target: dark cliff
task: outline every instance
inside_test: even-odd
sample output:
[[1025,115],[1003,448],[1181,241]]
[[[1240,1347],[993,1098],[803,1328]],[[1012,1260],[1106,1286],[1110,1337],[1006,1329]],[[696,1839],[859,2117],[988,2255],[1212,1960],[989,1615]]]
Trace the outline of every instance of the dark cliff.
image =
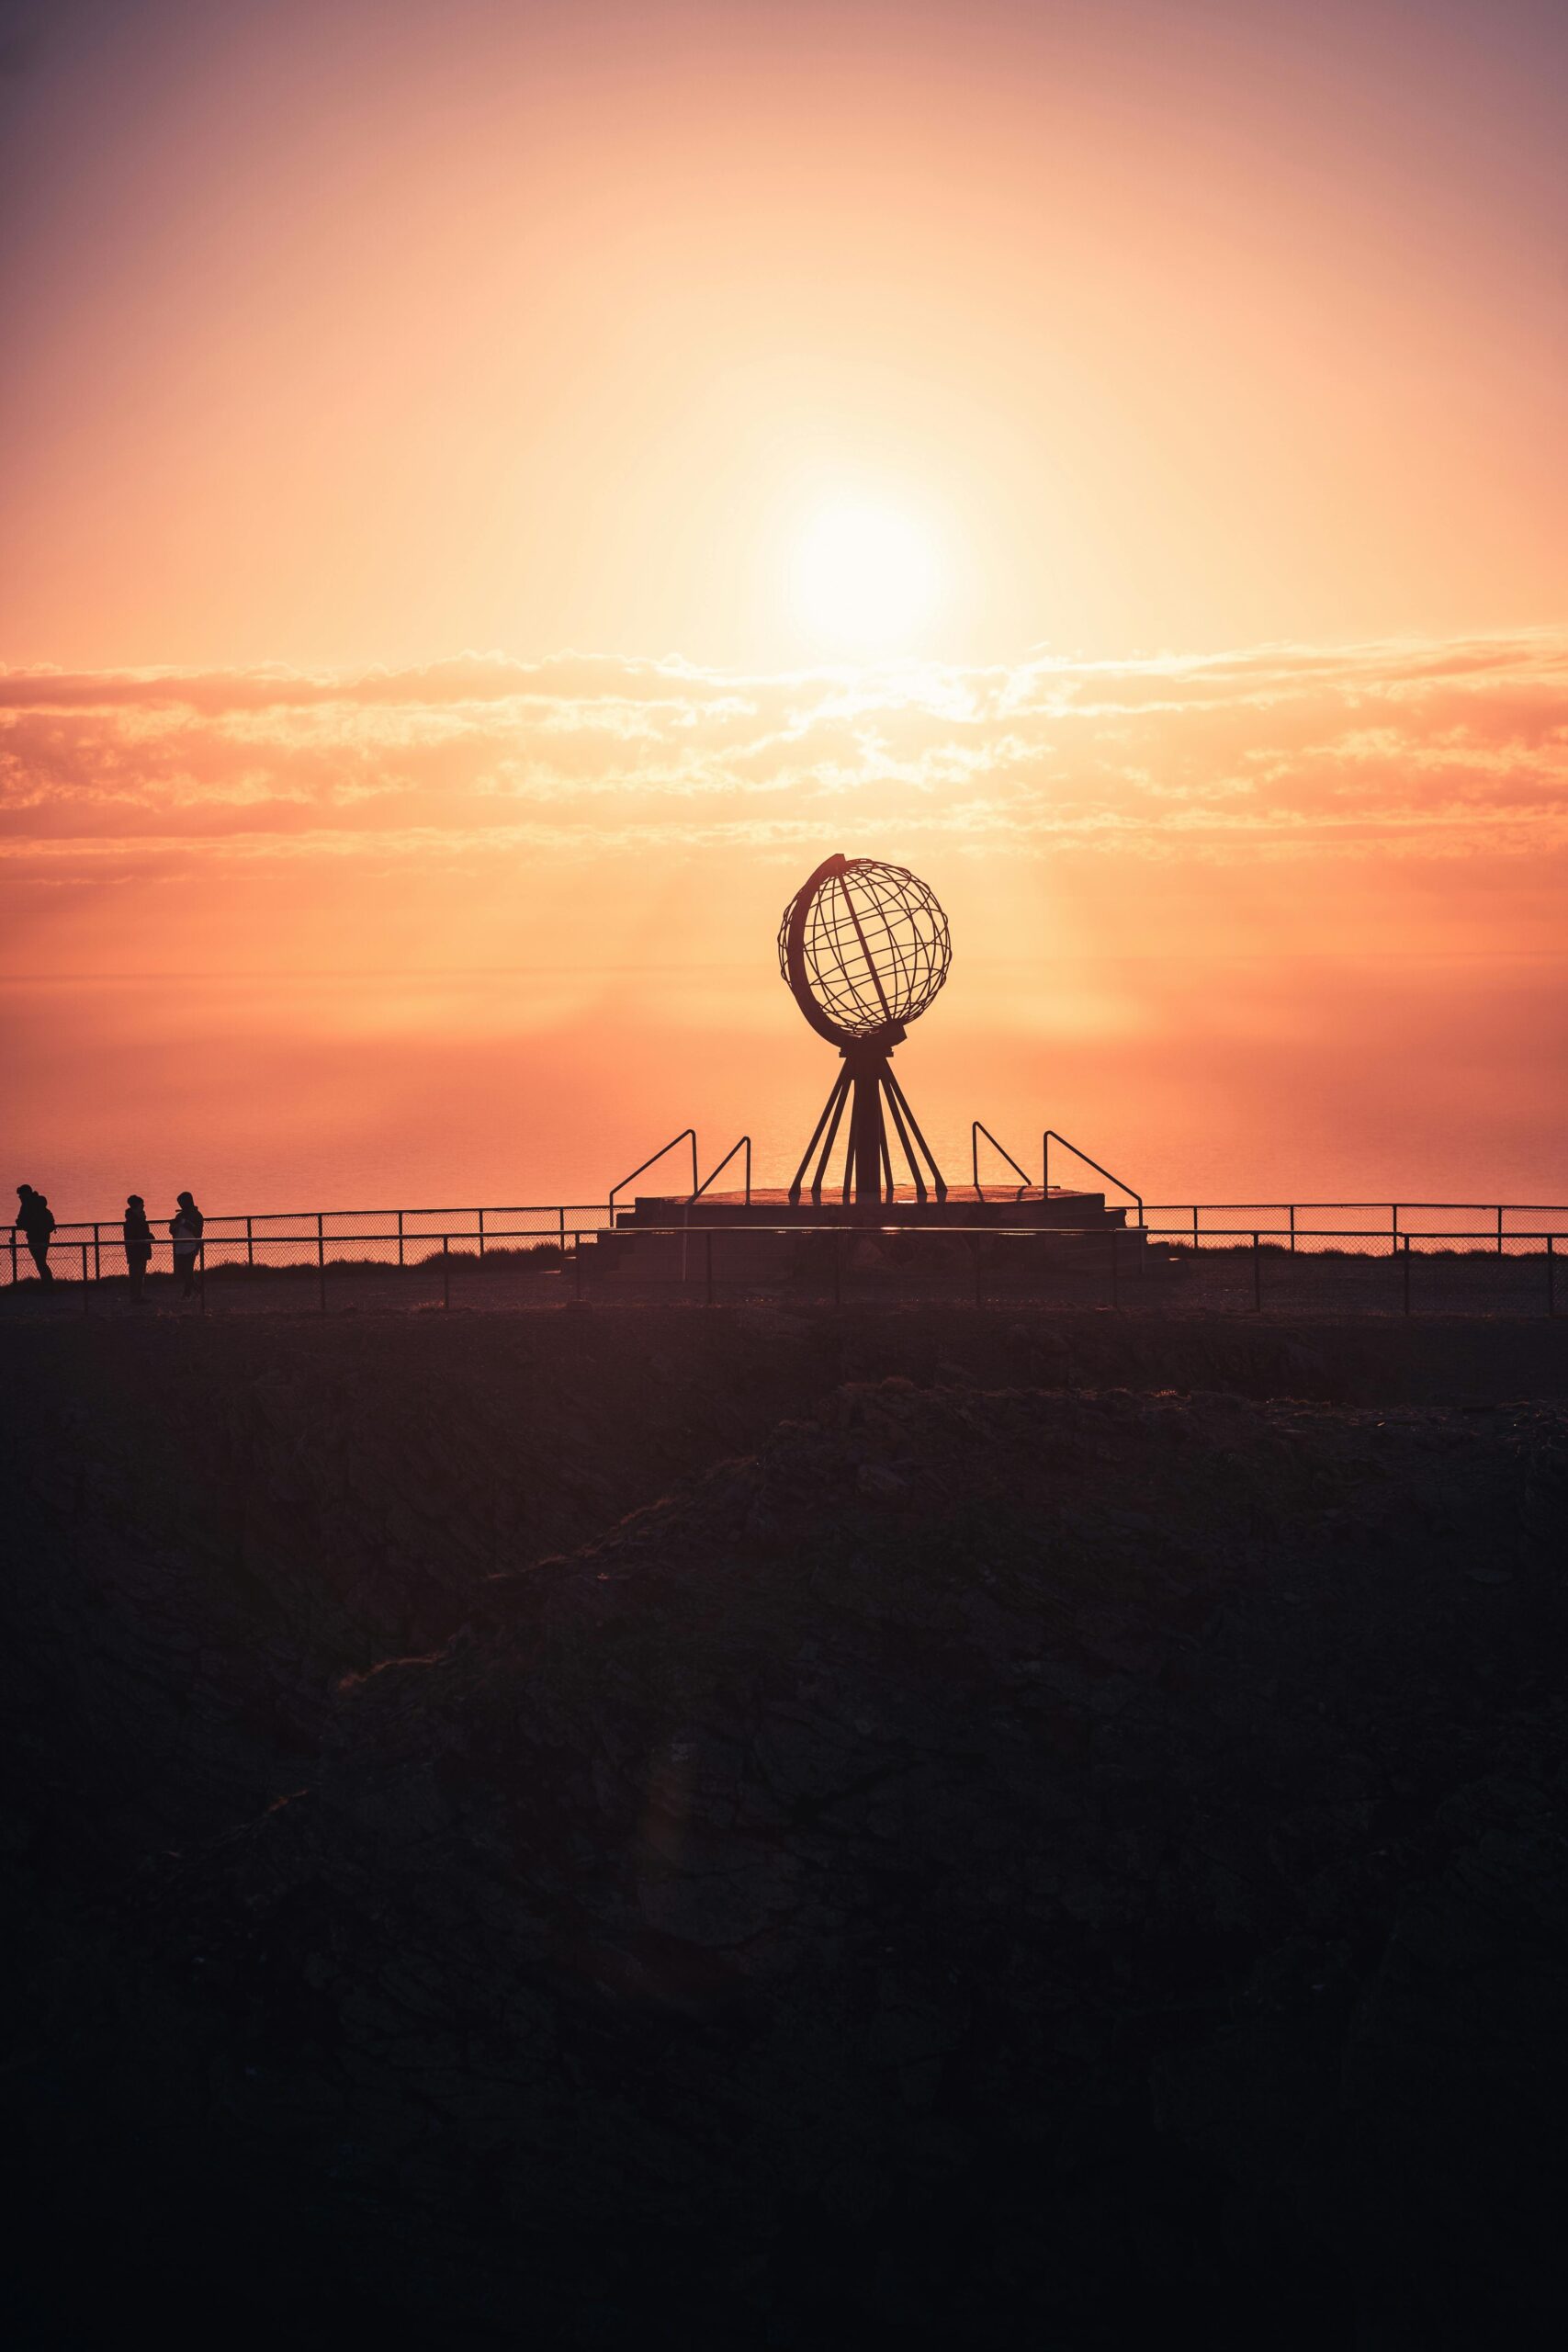
[[1452,1326],[1447,1337],[1071,1317],[593,1315],[299,1319],[8,1334],[5,1721],[10,1774],[6,1869],[20,1930],[6,2081],[33,2176],[31,2328],[67,2342],[139,2301],[195,2324],[242,2281],[258,2333],[490,2342],[945,2343],[1025,2327],[1061,2346],[1128,2344],[1179,2324],[1226,2340],[1375,2347],[1545,2338],[1562,2315],[1558,2222],[1568,2024],[1563,1544],[1568,1454],[1560,1336]]

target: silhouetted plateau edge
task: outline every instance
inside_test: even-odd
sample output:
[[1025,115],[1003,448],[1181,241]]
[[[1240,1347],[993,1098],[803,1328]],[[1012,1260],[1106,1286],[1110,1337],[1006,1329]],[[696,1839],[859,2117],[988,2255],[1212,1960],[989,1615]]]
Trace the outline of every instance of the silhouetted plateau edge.
[[[1543,2338],[1562,2312],[1557,2194],[1568,2026],[1562,1531],[1568,1501],[1568,1357],[1560,1327],[1277,1325],[933,1311],[806,1316],[595,1311],[580,1317],[372,1317],[33,1327],[6,1339],[11,1534],[4,1650],[15,1809],[6,1868],[21,1926],[12,2098],[34,2161],[40,2227],[67,2219],[98,2248],[102,2309],[158,2295],[206,2310],[244,2267],[259,2326],[466,2341],[674,2342],[703,2331],[773,2345],[953,2340],[982,2312],[1066,2346],[1122,2345],[1183,2317],[1219,2339],[1386,2346]],[[38,2278],[36,2326],[96,2312],[90,2281]]]

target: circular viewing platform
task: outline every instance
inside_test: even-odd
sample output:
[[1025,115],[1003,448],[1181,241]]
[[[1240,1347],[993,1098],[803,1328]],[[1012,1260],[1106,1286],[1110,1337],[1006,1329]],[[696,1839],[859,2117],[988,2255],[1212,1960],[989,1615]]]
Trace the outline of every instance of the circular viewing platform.
[[826,1191],[819,1203],[806,1195],[794,1204],[784,1188],[706,1193],[696,1197],[640,1195],[613,1214],[615,1230],[664,1231],[694,1227],[814,1227],[843,1226],[1052,1227],[1077,1230],[1125,1227],[1129,1212],[1123,1206],[1108,1206],[1103,1193],[1054,1187],[953,1184],[941,1202],[931,1194],[923,1203],[907,1187],[871,1211]]

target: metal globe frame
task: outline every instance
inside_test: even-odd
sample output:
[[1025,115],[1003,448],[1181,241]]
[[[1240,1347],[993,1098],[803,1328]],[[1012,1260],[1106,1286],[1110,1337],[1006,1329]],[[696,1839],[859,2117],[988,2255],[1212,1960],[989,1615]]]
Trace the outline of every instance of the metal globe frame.
[[946,917],[930,888],[908,870],[871,859],[849,859],[838,853],[817,868],[784,911],[778,940],[781,972],[810,1027],[839,1048],[844,1060],[788,1193],[796,1206],[815,1159],[809,1197],[819,1207],[847,1104],[850,1112],[842,1182],[842,1204],[874,1215],[897,1197],[887,1120],[909,1171],[918,1202],[946,1201],[947,1185],[890,1066],[891,1052],[906,1039],[908,1023],[928,1010],[948,976],[951,944]]

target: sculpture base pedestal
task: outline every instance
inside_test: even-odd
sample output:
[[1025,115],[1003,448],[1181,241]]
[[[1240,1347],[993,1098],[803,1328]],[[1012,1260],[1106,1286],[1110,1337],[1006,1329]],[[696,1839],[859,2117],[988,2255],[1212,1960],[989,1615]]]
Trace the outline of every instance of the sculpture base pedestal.
[[1142,1228],[1128,1225],[1126,1209],[1108,1205],[1103,1193],[1051,1188],[951,1187],[944,1201],[897,1198],[871,1211],[837,1200],[791,1202],[785,1189],[706,1194],[694,1201],[674,1196],[643,1196],[615,1213],[614,1225],[599,1233],[590,1250],[594,1272],[642,1282],[701,1280],[711,1250],[721,1274],[733,1279],[773,1274],[813,1257],[836,1235],[846,1263],[873,1262],[910,1269],[966,1259],[976,1247],[1031,1250],[1068,1257],[1104,1251],[1108,1236],[1117,1236],[1128,1264],[1145,1254]]

